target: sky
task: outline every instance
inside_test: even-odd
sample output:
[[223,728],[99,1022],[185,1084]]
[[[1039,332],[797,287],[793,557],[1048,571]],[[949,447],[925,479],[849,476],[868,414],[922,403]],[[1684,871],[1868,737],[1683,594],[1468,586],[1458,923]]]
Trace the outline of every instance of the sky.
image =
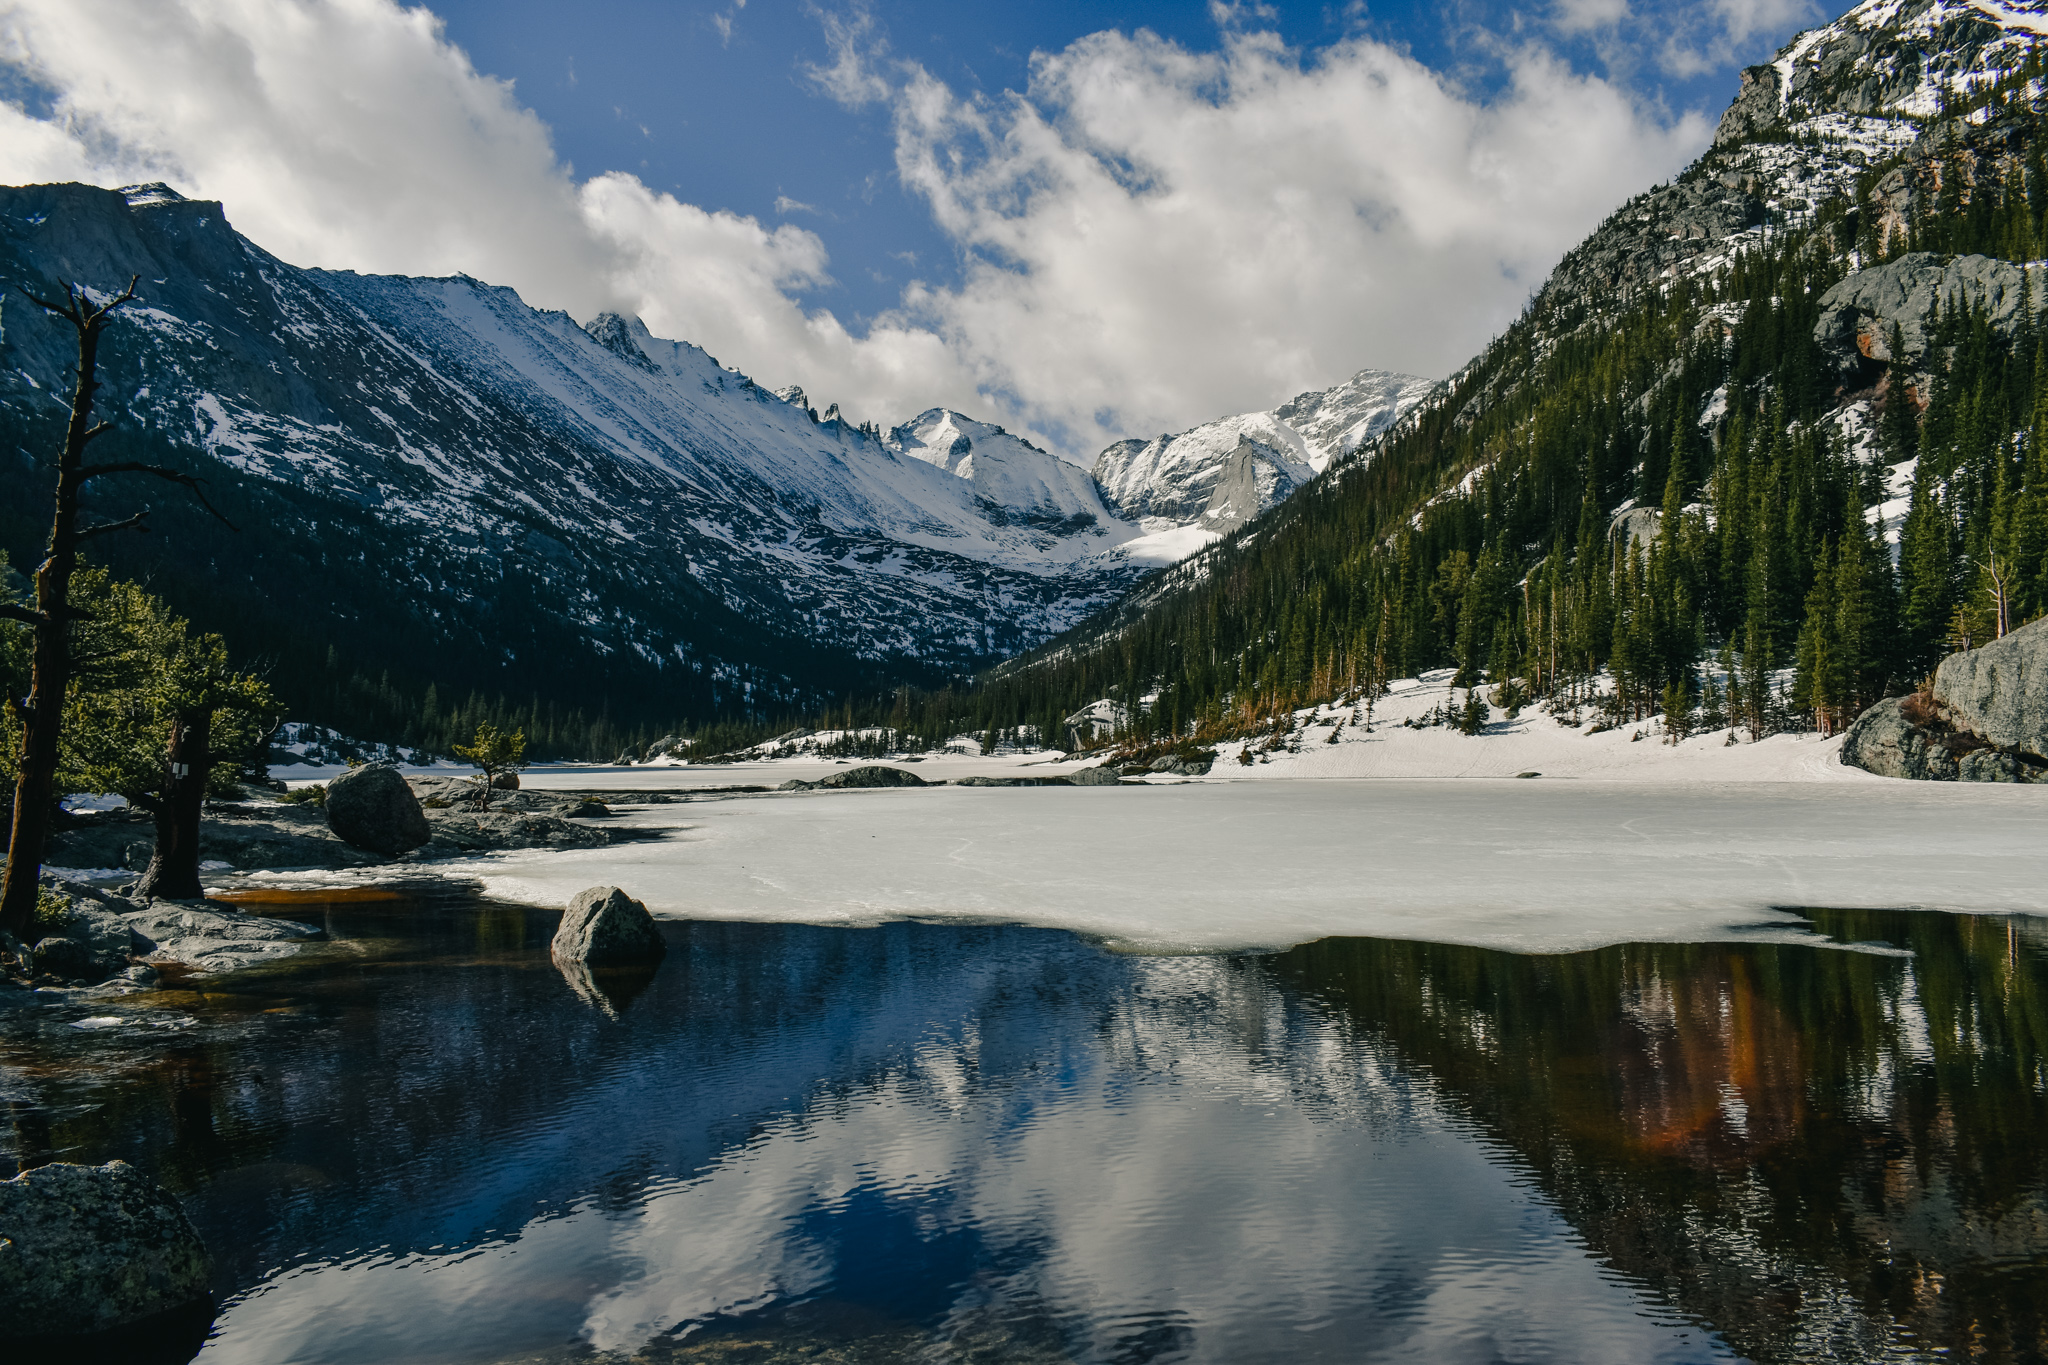
[[1110,440],[1169,432],[1339,382],[1367,366],[1440,378],[1456,369],[1517,314],[1560,256],[1630,196],[1672,176],[1705,147],[1745,64],[1766,60],[1796,31],[1833,17],[1813,0],[1604,0],[1295,3],[965,4],[933,0],[450,0],[410,9],[388,0],[0,0],[0,183],[165,181],[191,197],[219,199],[237,229],[292,264],[392,273],[473,275],[585,320],[604,310],[640,315],[655,334],[691,341],[771,387],[800,383],[815,404],[888,426],[940,404],[1003,423],[1084,464]]

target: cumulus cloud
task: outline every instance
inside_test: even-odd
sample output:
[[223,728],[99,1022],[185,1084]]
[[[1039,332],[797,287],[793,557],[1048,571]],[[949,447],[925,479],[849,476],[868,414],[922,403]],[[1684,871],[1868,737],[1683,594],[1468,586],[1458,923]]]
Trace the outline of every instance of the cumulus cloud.
[[885,108],[895,127],[897,172],[962,255],[957,280],[908,285],[899,306],[858,331],[794,298],[831,281],[824,241],[806,229],[698,207],[616,172],[578,180],[508,84],[478,73],[429,12],[382,0],[23,0],[0,10],[6,57],[55,96],[49,119],[0,105],[0,181],[166,179],[187,193],[222,200],[241,231],[293,262],[388,272],[473,274],[584,318],[605,307],[640,313],[655,332],[692,340],[772,384],[795,381],[857,416],[889,421],[942,402],[1036,431],[1083,460],[1111,438],[1174,429],[1337,381],[1366,364],[1440,375],[1457,366],[1518,309],[1553,261],[1617,202],[1681,165],[1711,131],[1700,117],[1666,120],[1532,46],[1509,52],[1506,87],[1480,101],[1395,49],[1359,36],[1305,57],[1262,29],[1257,6],[1224,5],[1218,50],[1198,53],[1147,33],[1099,33],[1034,58],[1025,91],[969,96],[890,54],[870,10],[820,12],[831,61],[810,75],[844,105]]

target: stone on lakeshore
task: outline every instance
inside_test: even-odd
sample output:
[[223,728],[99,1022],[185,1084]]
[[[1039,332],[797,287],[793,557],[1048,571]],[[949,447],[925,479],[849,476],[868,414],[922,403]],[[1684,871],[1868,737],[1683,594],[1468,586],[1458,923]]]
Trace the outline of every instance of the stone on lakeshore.
[[1880,776],[1916,780],[1954,781],[1960,776],[1956,758],[1933,733],[1909,720],[1902,707],[1905,698],[1888,698],[1871,706],[1849,729],[1840,754],[1841,762]]
[[0,1184],[0,1342],[103,1332],[192,1305],[206,1298],[210,1258],[192,1224],[169,1191],[126,1163],[115,1160],[101,1167],[59,1164],[36,1167]]
[[1116,769],[1106,766],[1082,769],[1069,775],[1069,781],[1076,786],[1101,786],[1118,785],[1122,779]]
[[503,791],[515,791],[520,789],[520,779],[518,773],[514,771],[506,771],[498,774],[492,779],[490,785],[493,789]]
[[2000,639],[1944,659],[1936,670],[1933,690],[1943,712],[1957,727],[1983,737],[1994,747],[2048,759],[2048,617],[2011,631]]
[[393,764],[371,762],[335,778],[328,783],[324,809],[331,829],[346,842],[378,853],[396,855],[428,843],[433,834],[416,796]]
[[915,774],[902,769],[879,765],[864,765],[820,779],[816,786],[830,789],[906,787],[920,787],[929,785]]
[[665,955],[665,945],[646,907],[615,887],[600,886],[578,893],[565,912],[551,944],[552,955],[559,960],[602,966],[657,962]]

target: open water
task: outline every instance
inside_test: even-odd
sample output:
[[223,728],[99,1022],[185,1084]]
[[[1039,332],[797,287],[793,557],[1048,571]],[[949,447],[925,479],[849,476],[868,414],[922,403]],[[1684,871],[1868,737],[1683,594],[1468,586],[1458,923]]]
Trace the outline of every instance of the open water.
[[2048,1339],[2048,921],[1918,913],[1811,911],[1812,943],[1641,944],[1546,956],[1403,941],[1336,938],[1269,955],[1138,957],[1056,930],[952,923],[828,929],[791,924],[670,923],[659,970],[568,978],[548,958],[555,914],[448,891],[249,907],[322,922],[334,941],[297,962],[181,990],[0,1013],[0,1174],[40,1162],[128,1159],[177,1191],[216,1254],[217,1317],[130,1359],[209,1362],[995,1362],[2044,1360]]

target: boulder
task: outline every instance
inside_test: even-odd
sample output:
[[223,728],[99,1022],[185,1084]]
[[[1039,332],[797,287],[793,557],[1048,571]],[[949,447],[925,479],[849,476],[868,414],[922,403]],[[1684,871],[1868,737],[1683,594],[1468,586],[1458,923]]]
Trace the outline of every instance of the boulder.
[[1069,775],[1069,781],[1076,786],[1099,786],[1118,785],[1122,779],[1116,769],[1108,766],[1101,766],[1079,770]]
[[1949,656],[1936,669],[1933,691],[1945,716],[1957,727],[1979,735],[1998,749],[2048,760],[2048,616],[1978,648]]
[[922,787],[929,784],[915,774],[902,769],[879,765],[866,765],[835,774],[821,780],[817,785],[829,789],[908,787]]
[[1959,780],[1959,761],[1933,732],[1909,719],[1902,709],[1904,698],[1888,698],[1870,707],[1857,719],[1846,735],[1840,755],[1842,763],[1885,777],[1920,780]]
[[0,1342],[101,1333],[205,1301],[210,1271],[208,1254],[191,1222],[170,1192],[123,1161],[99,1166],[56,1164],[34,1168],[0,1184]]
[[393,764],[373,763],[358,767],[328,782],[324,809],[330,828],[343,840],[358,847],[393,856],[427,844],[433,835],[417,798]]
[[515,791],[520,789],[520,779],[518,773],[513,771],[503,771],[493,777],[490,784],[492,788],[502,791]]
[[88,888],[59,882],[45,874],[40,886],[71,901],[69,912],[60,924],[44,933],[28,955],[35,971],[70,980],[96,984],[127,969],[132,953],[147,952],[154,946],[147,938],[135,933],[114,906],[130,910],[132,902],[113,900]]
[[665,945],[646,907],[615,887],[594,887],[576,895],[565,912],[551,944],[551,953],[558,961],[581,962],[594,967],[656,962],[665,955]]

